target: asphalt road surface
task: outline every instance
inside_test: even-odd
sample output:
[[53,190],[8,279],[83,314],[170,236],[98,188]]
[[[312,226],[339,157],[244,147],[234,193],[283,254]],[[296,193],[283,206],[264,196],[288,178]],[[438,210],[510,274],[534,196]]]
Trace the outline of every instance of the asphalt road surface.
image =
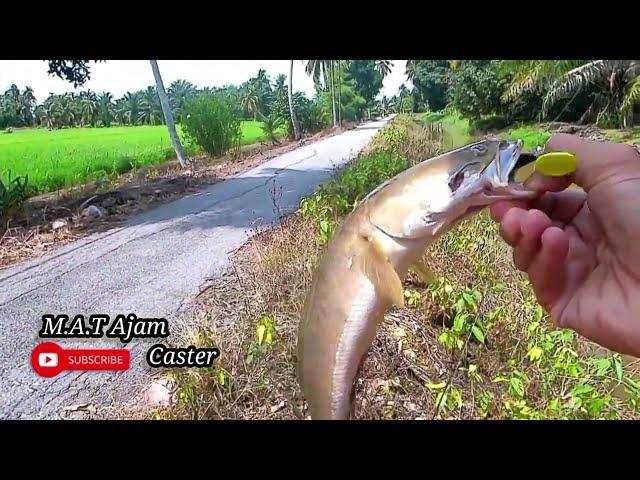
[[388,119],[361,125],[355,129],[302,147],[277,157],[258,167],[200,191],[131,218],[125,226],[87,237],[35,260],[20,263],[0,271],[0,419],[48,419],[65,418],[65,408],[87,403],[106,409],[127,403],[139,393],[156,371],[148,366],[145,357],[148,347],[163,340],[135,340],[126,345],[115,339],[76,340],[64,339],[51,340],[66,348],[129,348],[131,352],[131,369],[122,372],[66,371],[52,378],[41,377],[34,372],[30,362],[31,352],[42,340],[38,336],[44,314],[65,314],[72,318],[76,315],[106,314],[112,316],[132,313],[141,318],[167,318],[171,332],[171,323],[208,280],[222,274],[229,261],[229,255],[252,235],[254,227],[270,226],[280,216],[294,211],[303,197],[313,192],[319,184],[331,178],[335,169],[350,161],[386,123]]

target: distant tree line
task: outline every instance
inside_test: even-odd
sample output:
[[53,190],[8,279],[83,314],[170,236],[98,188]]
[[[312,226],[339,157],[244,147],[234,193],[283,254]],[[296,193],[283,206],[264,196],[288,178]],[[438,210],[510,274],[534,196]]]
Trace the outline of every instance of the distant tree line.
[[[619,127],[630,127],[640,115],[640,60],[597,60],[593,61],[575,60],[527,60],[523,61],[481,60],[408,60],[406,68],[406,75],[413,85],[410,100],[400,101],[400,110],[409,108],[413,111],[440,111],[449,105],[465,116],[477,122],[511,123],[517,121],[551,121],[555,120],[597,124],[602,126]],[[394,98],[389,103],[394,104]]]

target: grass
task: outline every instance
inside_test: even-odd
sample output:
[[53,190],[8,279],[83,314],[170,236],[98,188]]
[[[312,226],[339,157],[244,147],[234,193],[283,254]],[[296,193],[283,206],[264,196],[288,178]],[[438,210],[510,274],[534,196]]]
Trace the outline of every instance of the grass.
[[524,150],[535,150],[538,146],[543,147],[551,136],[549,132],[545,131],[534,125],[535,126],[525,126],[509,129],[501,133],[499,137],[511,140],[520,139],[524,141]]
[[[32,193],[50,191],[79,184],[88,181],[119,174],[141,166],[163,162],[175,156],[166,127],[166,125],[153,126],[114,127],[106,128],[74,128],[50,131],[45,129],[18,129],[9,134],[0,132],[0,155],[2,179],[6,181],[10,170],[13,176],[29,175],[29,187]],[[242,124],[242,145],[249,144],[264,140],[265,136],[260,127],[260,122],[245,120]],[[187,151],[193,154],[199,150],[192,145],[184,144]]]
[[473,137],[469,132],[469,120],[460,116],[452,114],[445,114],[438,112],[430,112],[422,115],[422,119],[429,123],[441,123],[445,133],[444,144],[444,148],[456,148],[472,141]]
[[[427,287],[411,276],[404,284],[407,307],[388,311],[364,363],[356,388],[356,417],[374,419],[459,418],[530,419],[580,419],[637,418],[640,388],[626,360],[589,342],[568,330],[555,329],[538,304],[524,275],[513,267],[511,249],[498,237],[498,226],[483,212],[441,237],[424,256],[439,279]],[[430,131],[401,115],[375,138],[370,148],[327,185],[302,202],[300,211],[273,229],[257,237],[235,258],[232,273],[200,298],[195,314],[200,326],[182,342],[221,347],[220,362],[211,371],[181,370],[173,373],[178,389],[179,406],[168,416],[198,418],[292,419],[305,417],[305,406],[296,381],[296,336],[300,312],[314,272],[330,238],[357,200],[383,180],[447,147],[429,136]]]

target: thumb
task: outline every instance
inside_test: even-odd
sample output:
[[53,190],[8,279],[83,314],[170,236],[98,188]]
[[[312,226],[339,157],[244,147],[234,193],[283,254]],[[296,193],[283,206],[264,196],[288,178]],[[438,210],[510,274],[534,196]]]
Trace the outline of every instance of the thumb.
[[586,191],[603,182],[612,180],[618,182],[628,178],[628,174],[637,175],[637,165],[635,164],[640,156],[631,146],[610,142],[599,142],[587,140],[571,134],[556,134],[546,143],[545,152],[556,151],[565,151],[575,154],[577,161],[576,170],[571,179]]

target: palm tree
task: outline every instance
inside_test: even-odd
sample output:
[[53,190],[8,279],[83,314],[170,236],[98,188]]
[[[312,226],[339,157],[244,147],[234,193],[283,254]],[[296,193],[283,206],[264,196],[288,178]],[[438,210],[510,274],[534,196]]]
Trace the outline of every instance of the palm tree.
[[405,84],[403,84],[399,87],[397,105],[397,109],[400,113],[404,113],[404,101],[408,96],[409,98],[410,93],[408,89]]
[[407,60],[405,71],[408,81],[412,81],[414,80],[417,69],[417,64],[418,60]]
[[287,80],[287,76],[283,74],[280,74],[275,78],[274,83],[274,87],[276,91],[283,91],[285,88],[285,84]]
[[393,66],[393,62],[389,60],[376,60],[375,63],[375,68],[381,73],[383,77],[387,76],[391,71],[391,67]]
[[81,123],[86,124],[90,124],[91,126],[95,126],[97,121],[98,110],[97,97],[95,93],[89,90],[80,94]]
[[186,102],[196,94],[197,90],[195,86],[189,82],[184,80],[177,80],[172,82],[168,90],[168,97],[173,110],[173,113],[178,123],[182,121],[182,116]]
[[111,93],[107,92],[103,92],[97,96],[97,104],[98,116],[100,120],[105,127],[109,127],[111,124],[111,122],[114,118],[115,110],[115,106],[113,103],[113,98]]
[[256,91],[256,87],[252,84],[246,85],[246,87],[241,96],[240,101],[241,108],[253,114],[254,122],[256,119],[256,115],[259,109],[260,99]]
[[126,92],[123,97],[123,101],[120,105],[120,109],[122,113],[122,117],[127,124],[135,125],[138,121],[142,107],[141,96],[139,92]]
[[293,98],[292,78],[293,74],[293,60],[291,60],[290,63],[289,81],[288,96],[289,105],[290,109],[290,113],[293,129],[294,135],[294,139],[297,141],[300,137],[300,133],[298,124],[294,109]]
[[596,97],[578,122],[583,123],[595,114],[597,123],[604,119],[608,119],[624,127],[630,126],[632,122],[633,105],[640,99],[640,60],[597,60],[593,61],[575,60],[552,61],[548,60],[503,61],[503,69],[511,73],[513,77],[509,86],[503,96],[504,100],[511,100],[523,92],[536,90],[544,87],[548,89],[543,105],[543,113],[547,112],[549,106],[559,100],[571,96],[575,97],[584,87],[591,86],[597,89]]
[[336,112],[335,91],[335,86],[333,76],[333,60],[307,60],[305,70],[308,75],[312,77],[316,86],[321,86],[321,77],[324,81],[324,89],[329,88],[331,93],[333,120],[333,125],[335,126],[337,122]]
[[156,60],[150,60],[151,65],[156,84],[156,88],[169,134],[177,157],[180,164],[183,168],[187,168],[186,154],[180,142],[174,122],[169,102],[159,70]]
[[155,125],[162,122],[162,111],[158,96],[155,87],[150,86],[141,93],[141,110],[138,119],[143,123],[153,125]]

